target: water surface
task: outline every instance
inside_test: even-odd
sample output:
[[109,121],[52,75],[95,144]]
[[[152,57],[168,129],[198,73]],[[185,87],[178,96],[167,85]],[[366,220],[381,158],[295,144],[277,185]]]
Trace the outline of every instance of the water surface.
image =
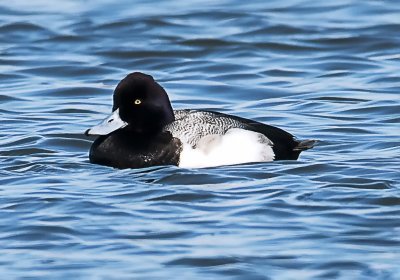
[[[164,1],[66,1],[54,3],[39,0],[2,2],[0,12],[0,271],[4,278],[72,279],[124,279],[141,278],[222,279],[400,279],[400,127],[400,6],[393,1],[319,1],[296,0],[272,1]],[[152,74],[167,90],[175,108],[206,108],[250,118],[281,127],[302,139],[319,139],[319,146],[302,154],[300,160],[199,169],[181,169],[171,166],[132,170],[118,170],[88,163],[88,150],[93,140],[82,133],[111,111],[112,91],[119,80],[133,70]]]

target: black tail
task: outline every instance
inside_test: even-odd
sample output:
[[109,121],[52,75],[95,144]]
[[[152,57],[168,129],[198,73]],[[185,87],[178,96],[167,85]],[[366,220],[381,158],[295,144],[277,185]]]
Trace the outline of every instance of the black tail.
[[299,152],[313,148],[314,146],[317,142],[317,140],[299,140],[297,146],[296,145],[293,149],[293,151],[299,151]]

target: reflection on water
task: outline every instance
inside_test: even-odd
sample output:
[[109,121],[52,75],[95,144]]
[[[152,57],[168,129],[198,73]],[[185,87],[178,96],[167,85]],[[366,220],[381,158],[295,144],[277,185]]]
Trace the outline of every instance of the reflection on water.
[[[214,2],[194,1],[187,2],[127,1],[83,1],[75,0],[50,5],[47,1],[20,1],[0,4],[0,170],[1,196],[0,271],[9,278],[29,277],[48,278],[129,278],[133,276],[199,278],[207,277],[296,279],[301,277],[395,279],[400,278],[398,263],[400,258],[399,131],[400,113],[399,8],[390,1],[336,1],[328,4],[302,0],[241,2],[231,0]],[[92,140],[82,134],[111,110],[111,94],[117,82],[128,73],[136,70],[152,74],[167,90],[175,108],[206,108],[234,114],[279,126],[302,138],[320,139],[319,146],[301,155],[300,161],[252,164],[196,170],[162,167],[137,170],[120,170],[89,164],[86,156]]]

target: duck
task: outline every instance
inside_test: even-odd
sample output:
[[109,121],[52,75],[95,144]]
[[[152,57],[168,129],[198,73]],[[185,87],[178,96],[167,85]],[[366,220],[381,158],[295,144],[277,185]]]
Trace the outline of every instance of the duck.
[[114,91],[112,113],[100,123],[85,131],[86,136],[97,136],[90,148],[88,160],[92,163],[121,169],[132,168],[141,168],[165,165],[173,165],[183,168],[201,168],[259,162],[268,162],[280,160],[297,160],[301,152],[313,148],[316,140],[298,140],[291,134],[279,128],[256,121],[236,116],[208,110],[188,109],[173,110],[166,90],[150,75],[139,72],[132,72],[119,82]]

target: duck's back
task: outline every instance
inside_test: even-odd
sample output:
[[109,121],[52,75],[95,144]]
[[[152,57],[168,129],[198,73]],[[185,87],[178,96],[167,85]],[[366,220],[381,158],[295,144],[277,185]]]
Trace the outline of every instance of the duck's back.
[[227,115],[222,114],[210,111],[185,109],[183,110],[174,110],[175,117],[175,121],[164,128],[164,130],[171,132],[173,136],[178,138],[194,147],[196,147],[200,139],[208,135],[222,135],[232,128],[245,128],[242,123],[231,118]]

